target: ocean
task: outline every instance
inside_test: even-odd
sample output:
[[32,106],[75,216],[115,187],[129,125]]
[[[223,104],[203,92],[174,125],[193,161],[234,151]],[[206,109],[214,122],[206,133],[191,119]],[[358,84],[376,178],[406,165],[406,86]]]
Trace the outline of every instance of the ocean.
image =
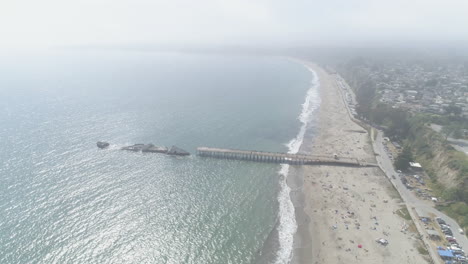
[[[317,76],[300,63],[282,57],[268,57],[148,52],[124,50],[60,50],[0,56],[0,263],[255,263],[265,251],[265,244],[273,231],[279,233],[269,263],[287,263],[291,256],[295,227],[294,210],[285,181],[289,168],[284,165],[196,157],[196,148],[201,146],[283,152],[297,152],[319,102]],[[193,153],[188,157],[175,157],[159,154],[137,153],[121,151],[120,147],[137,143],[152,143],[159,146],[177,146]],[[111,148],[102,150],[96,147],[96,141],[108,141]]]

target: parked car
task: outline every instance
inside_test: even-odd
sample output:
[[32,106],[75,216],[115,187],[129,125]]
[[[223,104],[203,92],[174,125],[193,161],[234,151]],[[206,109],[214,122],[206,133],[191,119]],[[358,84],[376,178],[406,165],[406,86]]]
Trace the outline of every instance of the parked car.
[[452,247],[461,248],[459,244],[455,242],[456,243],[450,243],[450,247]]
[[448,242],[453,243],[457,243],[457,240],[455,238],[451,237],[450,238],[446,238]]
[[455,246],[452,246],[447,249],[451,250],[453,253],[457,254],[455,253],[464,253],[464,251],[462,249]]
[[443,231],[447,231],[450,230],[450,231],[452,230],[448,227],[441,227],[442,232]]
[[437,217],[436,216],[436,221],[440,224],[446,224],[445,220],[441,219],[443,218]]
[[388,241],[386,239],[380,238],[381,239],[376,239],[376,242],[384,246],[388,245]]

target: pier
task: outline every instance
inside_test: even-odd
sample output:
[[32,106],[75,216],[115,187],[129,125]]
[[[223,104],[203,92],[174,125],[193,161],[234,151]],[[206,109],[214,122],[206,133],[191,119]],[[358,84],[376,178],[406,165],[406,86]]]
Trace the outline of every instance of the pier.
[[245,150],[226,149],[203,147],[199,147],[197,150],[197,156],[224,159],[244,160],[248,161],[272,163],[296,165],[320,165],[341,166],[364,167],[377,167],[378,165],[374,163],[370,163],[353,158],[347,157],[324,156],[303,154],[294,154],[274,152],[253,151]]

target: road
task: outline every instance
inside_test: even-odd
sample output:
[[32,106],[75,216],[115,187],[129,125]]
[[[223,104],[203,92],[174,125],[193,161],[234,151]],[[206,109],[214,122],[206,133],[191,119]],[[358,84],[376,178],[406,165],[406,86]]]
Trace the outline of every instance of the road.
[[453,232],[453,235],[457,240],[460,246],[462,246],[466,251],[468,248],[468,240],[465,235],[461,235],[458,231],[460,227],[457,222],[442,212],[433,207],[433,205],[427,201],[419,199],[416,195],[405,187],[399,178],[393,179],[390,175],[398,175],[393,166],[393,164],[384,147],[383,133],[378,130],[376,139],[373,143],[375,153],[379,154],[376,158],[381,168],[385,173],[395,187],[406,204],[410,208],[416,208],[427,215],[433,214],[442,218],[450,225]]
[[[455,149],[468,155],[468,140],[460,139],[453,139],[455,138],[448,137],[447,140]],[[431,124],[430,128],[437,132],[439,132],[442,130],[442,126],[434,124]]]
[[[427,215],[434,215],[440,217],[445,220],[447,224],[451,227],[454,236],[461,247],[466,251],[468,250],[468,239],[465,235],[461,235],[458,231],[460,227],[457,222],[445,214],[433,207],[433,204],[425,200],[421,200],[412,192],[405,187],[393,166],[393,163],[385,149],[384,145],[383,132],[376,129],[377,131],[376,139],[374,140],[371,134],[371,138],[374,151],[377,155],[376,158],[379,166],[399,193],[408,208],[413,219],[416,223],[419,232],[424,236],[423,240],[427,247],[428,246],[427,235],[423,229],[421,223],[411,210],[413,208]],[[354,117],[351,109],[355,109],[356,102],[354,94],[350,87],[346,83],[339,75],[335,75],[335,81],[339,89],[350,118],[358,124],[362,122]],[[428,248],[429,251],[433,260],[437,263],[442,263],[441,259],[437,254],[435,248]],[[394,174],[396,179],[391,178]]]

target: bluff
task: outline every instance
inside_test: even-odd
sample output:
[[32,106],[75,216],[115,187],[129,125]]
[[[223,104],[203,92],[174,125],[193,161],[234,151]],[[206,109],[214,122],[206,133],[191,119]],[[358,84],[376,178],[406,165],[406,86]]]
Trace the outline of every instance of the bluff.
[[443,210],[457,220],[461,226],[468,228],[468,157],[465,153],[455,150],[447,141],[443,135],[432,130],[429,126],[433,121],[444,117],[412,112],[401,109],[397,109],[380,101],[381,96],[375,83],[369,81],[367,75],[354,69],[345,67],[340,69],[340,73],[348,82],[356,95],[358,103],[356,110],[360,118],[374,125],[380,126],[391,139],[402,142],[405,148],[409,149],[414,159],[421,164],[431,180],[430,185],[436,195],[449,202],[444,205],[440,205],[439,209]]

